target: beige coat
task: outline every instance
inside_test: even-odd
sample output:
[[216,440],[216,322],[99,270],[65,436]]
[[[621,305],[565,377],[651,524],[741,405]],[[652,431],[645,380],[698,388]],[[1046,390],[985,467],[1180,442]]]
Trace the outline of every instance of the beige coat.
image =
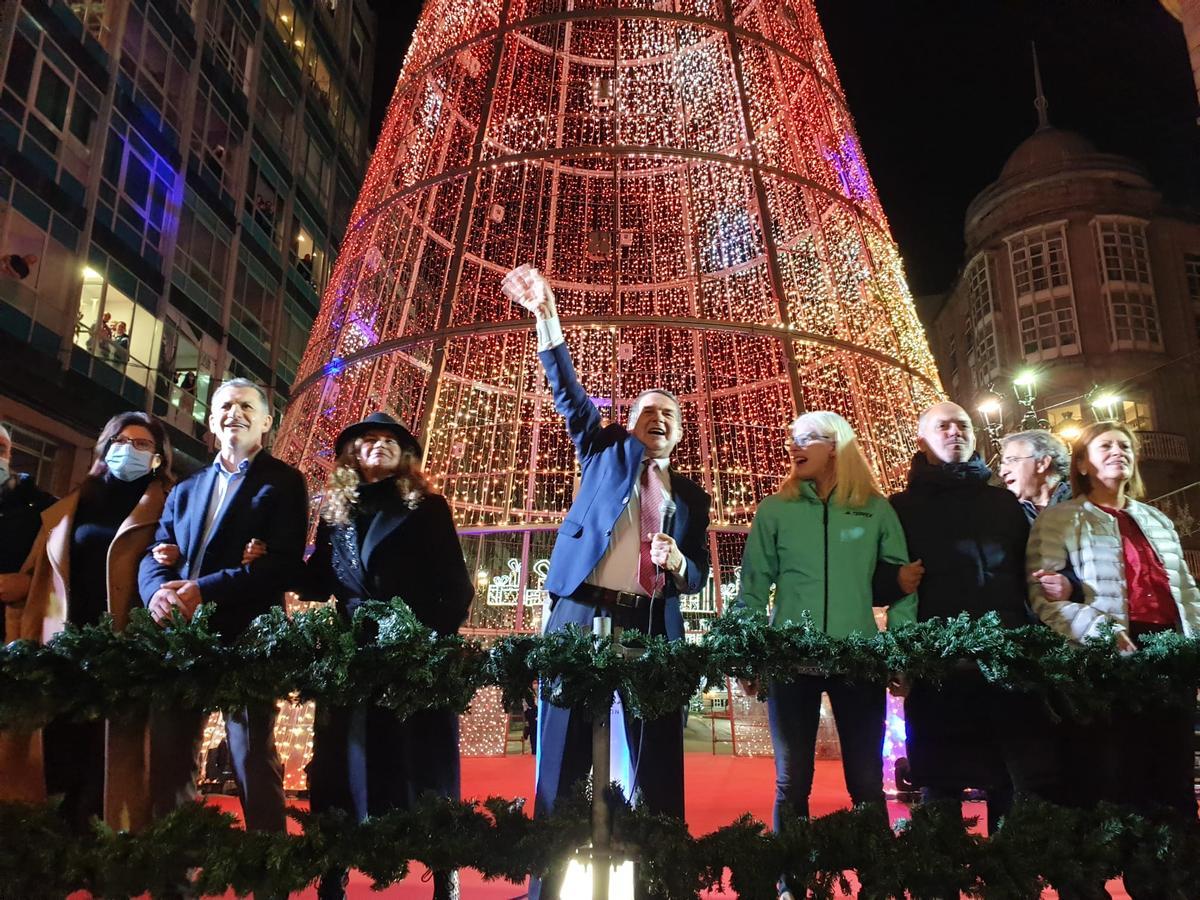
[[[11,604],[6,611],[6,640],[25,639],[45,643],[65,628],[69,607],[69,552],[79,494],[77,490],[42,512],[43,527],[20,573],[30,580],[24,601]],[[104,819],[115,829],[136,830],[148,823],[150,814],[147,734],[144,719],[106,722]],[[139,605],[137,567],[152,541],[167,497],[161,484],[154,480],[119,528],[107,553],[108,610],[118,632],[127,626],[131,609]],[[39,802],[46,799],[40,730],[29,732],[10,731],[0,735],[0,800]]]

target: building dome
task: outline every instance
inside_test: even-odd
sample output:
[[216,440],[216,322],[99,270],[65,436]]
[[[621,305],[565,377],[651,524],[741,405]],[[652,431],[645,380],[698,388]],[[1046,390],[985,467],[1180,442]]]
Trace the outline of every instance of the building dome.
[[1020,180],[1033,175],[1062,169],[1081,159],[1095,155],[1099,152],[1088,139],[1078,133],[1049,126],[1042,126],[1016,148],[1003,167],[1000,181]]

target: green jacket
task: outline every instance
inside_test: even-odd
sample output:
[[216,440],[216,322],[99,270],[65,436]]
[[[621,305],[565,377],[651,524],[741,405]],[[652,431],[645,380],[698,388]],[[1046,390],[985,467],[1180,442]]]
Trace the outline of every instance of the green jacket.
[[847,508],[819,498],[812,482],[803,482],[800,497],[791,501],[777,494],[765,498],[759,505],[744,549],[738,603],[752,610],[766,612],[771,585],[775,585],[773,623],[799,622],[804,611],[809,613],[815,626],[838,638],[856,631],[868,635],[877,631],[872,606],[888,606],[889,627],[915,620],[915,595],[901,596],[896,577],[899,566],[909,562],[904,533],[894,510],[885,498],[874,495],[862,508]]

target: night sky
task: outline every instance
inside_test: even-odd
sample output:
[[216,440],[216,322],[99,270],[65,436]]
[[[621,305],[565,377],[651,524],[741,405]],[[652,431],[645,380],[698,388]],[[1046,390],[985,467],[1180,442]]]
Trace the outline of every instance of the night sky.
[[[1181,26],[1154,0],[816,0],[872,173],[917,295],[941,293],[949,287],[962,261],[962,224],[968,202],[997,176],[1008,155],[1037,125],[1029,41],[1036,41],[1053,125],[1082,132],[1103,151],[1124,154],[1142,162],[1170,200],[1200,208],[1200,129],[1196,125],[1197,102]],[[376,0],[380,48],[406,48],[419,12],[417,0]],[[396,80],[403,53],[378,53],[372,132],[373,141]]]

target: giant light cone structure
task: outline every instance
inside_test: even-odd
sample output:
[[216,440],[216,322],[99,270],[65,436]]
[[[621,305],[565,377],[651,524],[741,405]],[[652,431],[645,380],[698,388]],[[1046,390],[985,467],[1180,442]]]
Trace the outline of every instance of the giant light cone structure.
[[545,559],[578,474],[572,446],[554,409],[537,358],[532,318],[503,299],[498,283],[508,268],[530,261],[551,278],[581,379],[603,411],[624,421],[631,398],[649,386],[664,386],[682,397],[687,431],[672,461],[714,495],[711,541],[714,584],[690,604],[689,625],[697,630],[735,588],[742,544],[757,501],[774,490],[787,468],[784,426],[798,410],[832,408],[852,421],[884,485],[898,486],[913,448],[914,412],[940,395],[939,382],[812,0],[427,0],[292,393],[276,452],[301,467],[317,492],[331,467],[332,439],[344,425],[379,407],[393,411],[417,430],[426,447],[426,466],[456,512],[465,551],[481,582],[470,625],[500,631],[538,627]]

